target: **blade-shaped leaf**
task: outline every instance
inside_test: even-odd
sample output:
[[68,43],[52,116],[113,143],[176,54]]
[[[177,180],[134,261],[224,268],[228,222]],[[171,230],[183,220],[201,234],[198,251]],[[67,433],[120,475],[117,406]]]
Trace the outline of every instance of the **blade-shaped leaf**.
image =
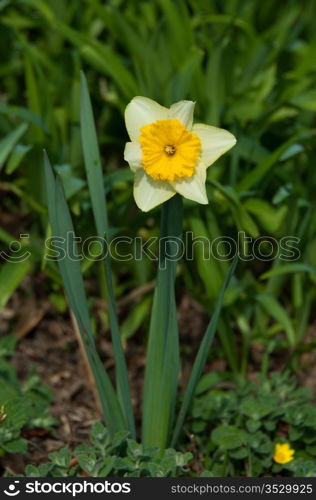
[[305,272],[312,274],[316,274],[316,270],[312,267],[306,264],[299,262],[297,263],[289,263],[282,266],[275,268],[277,269],[272,269],[264,273],[260,276],[260,279],[263,280],[271,278],[275,276],[285,275],[287,274]]
[[26,123],[21,123],[19,127],[11,132],[5,137],[0,141],[0,171],[3,166],[8,156],[14,147],[17,142],[27,130],[28,126]]
[[[86,172],[94,217],[98,235],[100,238],[109,237],[109,228],[103,177],[96,132],[94,122],[92,109],[86,79],[83,73],[81,73],[81,104],[80,108],[81,118],[81,134]],[[117,386],[119,399],[130,430],[132,435],[135,436],[135,429],[129,384],[127,368],[121,341],[118,321],[116,311],[116,305],[113,287],[112,278],[110,257],[107,251],[104,259],[106,282],[107,286],[108,304],[112,338],[116,368]]]
[[45,153],[45,177],[49,217],[52,228],[52,235],[58,238],[59,247],[63,253],[58,262],[69,303],[78,323],[83,343],[96,383],[107,425],[111,434],[116,432],[125,428],[123,417],[117,399],[115,392],[107,373],[97,353],[90,324],[88,308],[84,289],[84,285],[79,261],[69,258],[67,250],[67,238],[69,234],[74,234],[74,230],[71,218],[64,194],[62,184],[60,179],[55,180],[47,155]]
[[256,295],[256,299],[267,313],[267,314],[271,316],[282,325],[288,337],[289,343],[293,348],[295,342],[295,332],[291,321],[285,309],[271,294],[267,294]]
[[238,183],[237,188],[238,192],[250,190],[257,182],[269,172],[280,159],[283,153],[295,142],[300,139],[304,136],[305,132],[303,133],[295,134],[272,153],[257,166],[253,169],[247,174],[243,176],[242,180]]
[[19,285],[27,273],[31,268],[32,264],[29,258],[20,262],[7,261],[2,265],[0,275],[0,310],[4,307],[11,296],[15,290]]

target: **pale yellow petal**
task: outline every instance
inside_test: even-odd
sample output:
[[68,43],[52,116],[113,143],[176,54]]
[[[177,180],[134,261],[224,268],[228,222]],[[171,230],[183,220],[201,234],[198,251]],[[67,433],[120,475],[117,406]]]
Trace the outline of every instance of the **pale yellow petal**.
[[137,141],[139,137],[141,127],[159,120],[168,120],[169,110],[151,99],[144,97],[138,96],[133,98],[131,102],[127,106],[125,112],[125,121],[127,130],[130,137],[131,141]]
[[159,181],[151,179],[145,172],[142,168],[136,171],[134,181],[134,195],[135,201],[137,205],[142,211],[146,212],[166,201],[176,194],[175,190],[172,187],[167,181]]
[[213,163],[222,155],[236,144],[236,139],[233,134],[224,129],[219,128],[202,124],[194,124],[192,130],[199,138],[202,145],[202,149],[201,158],[205,165],[209,166]]
[[180,179],[176,181],[171,183],[174,189],[180,194],[186,198],[199,203],[204,204],[208,204],[208,200],[205,186],[206,178],[206,167],[204,163],[200,162],[196,169],[195,173],[192,177]]
[[131,170],[135,172],[138,168],[141,168],[142,164],[142,153],[141,146],[139,142],[128,142],[125,146],[124,154],[124,158],[126,162],[128,162],[131,169]]
[[170,108],[170,119],[178,119],[183,125],[186,129],[191,130],[193,123],[193,117],[195,105],[195,102],[191,101],[187,101],[183,100],[174,104]]

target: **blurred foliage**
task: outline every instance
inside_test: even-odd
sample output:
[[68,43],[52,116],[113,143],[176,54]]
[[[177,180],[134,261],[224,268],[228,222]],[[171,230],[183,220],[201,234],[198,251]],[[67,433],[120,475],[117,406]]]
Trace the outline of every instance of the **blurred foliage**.
[[37,375],[32,372],[28,374],[24,383],[22,384],[18,381],[17,374],[13,366],[7,359],[13,354],[16,341],[16,337],[9,335],[0,338],[0,456],[6,453],[26,453],[28,444],[26,439],[22,437],[23,430],[39,428],[44,429],[51,429],[56,425],[57,420],[50,416],[49,412],[52,395],[48,387],[44,386]]
[[[239,476],[246,475],[253,477],[265,475],[276,475],[302,477],[314,477],[316,472],[316,408],[312,401],[313,397],[309,389],[297,388],[297,381],[286,371],[285,373],[272,373],[269,378],[259,376],[258,383],[244,381],[233,391],[219,388],[225,385],[225,374],[208,374],[201,379],[194,402],[189,430],[195,438],[203,456],[206,470],[203,475],[212,477]],[[288,442],[295,451],[294,460],[283,465],[273,462],[275,443]]]
[[[255,240],[265,235],[278,241],[287,236],[298,239],[299,259],[294,262],[280,260],[275,244],[270,258],[270,244],[263,245],[261,258],[246,259],[226,300],[225,312],[220,325],[221,353],[234,373],[246,374],[250,344],[254,341],[265,344],[267,356],[264,361],[267,367],[269,352],[284,347],[299,353],[315,301],[316,237],[315,202],[316,174],[312,166],[315,162],[315,63],[316,36],[312,21],[316,14],[315,0],[281,2],[252,0],[194,0],[176,1],[78,0],[1,0],[0,5],[0,51],[1,65],[0,126],[1,212],[26,218],[25,230],[31,237],[23,240],[10,226],[0,230],[0,242],[5,252],[14,235],[20,244],[20,252],[26,249],[33,255],[26,263],[13,266],[4,263],[0,272],[0,305],[4,305],[30,268],[42,267],[53,280],[52,291],[56,303],[60,293],[60,279],[55,263],[44,261],[43,240],[49,234],[42,183],[42,149],[46,148],[63,182],[72,211],[76,218],[77,234],[84,237],[94,234],[81,150],[79,123],[79,70],[84,67],[93,101],[104,168],[104,182],[108,195],[111,235],[141,236],[146,241],[156,233],[157,210],[145,215],[136,210],[132,196],[132,174],[123,162],[122,151],[127,138],[122,113],[129,100],[137,93],[156,99],[166,106],[179,99],[196,100],[196,120],[227,128],[237,136],[237,146],[208,170],[209,208],[186,203],[186,230],[193,232],[194,237],[215,239],[224,236],[236,238],[239,230],[248,241],[240,243],[248,256]],[[193,261],[183,262],[180,270],[183,281],[190,293],[210,311],[230,263],[210,255],[205,261],[200,247],[196,244]],[[115,262],[116,293],[119,297],[124,293],[149,282],[153,276],[155,263],[144,260]],[[124,338],[128,338],[149,322],[150,300],[145,293],[134,306],[125,310]],[[104,277],[98,265],[84,258],[82,266],[87,276],[97,276],[102,291]]]

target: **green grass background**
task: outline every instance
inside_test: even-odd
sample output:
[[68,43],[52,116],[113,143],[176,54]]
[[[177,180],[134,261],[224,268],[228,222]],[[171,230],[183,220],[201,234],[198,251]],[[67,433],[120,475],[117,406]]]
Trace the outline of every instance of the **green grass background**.
[[[265,347],[261,370],[268,371],[270,354],[279,349],[289,349],[292,368],[297,367],[300,351],[314,348],[315,341],[301,342],[313,317],[315,302],[316,238],[315,194],[316,189],[315,148],[316,73],[315,68],[316,38],[313,22],[316,16],[316,1],[202,0],[153,0],[149,1],[99,0],[1,0],[0,6],[0,128],[1,212],[27,221],[23,230],[31,236],[22,240],[23,248],[31,250],[32,258],[23,264],[0,263],[0,307],[4,306],[25,275],[43,268],[51,279],[47,294],[62,309],[61,281],[56,265],[44,261],[44,240],[49,231],[44,190],[42,150],[46,148],[55,170],[62,179],[78,234],[84,237],[93,235],[92,208],[89,200],[80,139],[80,69],[85,70],[94,110],[108,202],[108,211],[111,235],[139,235],[146,239],[157,234],[159,208],[146,215],[137,210],[132,197],[132,174],[121,156],[127,138],[123,118],[124,108],[134,95],[148,96],[167,106],[180,99],[196,100],[196,120],[226,128],[237,136],[238,145],[209,169],[207,186],[210,206],[185,203],[185,229],[198,237],[236,236],[239,230],[254,239],[266,235],[278,240],[289,235],[299,239],[300,258],[289,264],[280,260],[240,262],[235,281],[225,300],[225,307],[219,327],[220,351],[234,374],[246,375],[251,343],[262,343]],[[194,261],[181,263],[179,271],[178,296],[186,289],[210,314],[230,264],[213,258],[204,261],[198,247]],[[154,278],[155,264],[146,260],[114,264],[115,293],[118,298],[136,287],[144,285]],[[122,334],[125,340],[138,332],[146,332],[152,298],[147,292],[123,317]],[[104,280],[101,267],[84,259],[82,266],[86,277],[98,278],[102,295]],[[17,236],[17,231],[6,226],[0,229],[1,248],[7,251],[9,242]]]

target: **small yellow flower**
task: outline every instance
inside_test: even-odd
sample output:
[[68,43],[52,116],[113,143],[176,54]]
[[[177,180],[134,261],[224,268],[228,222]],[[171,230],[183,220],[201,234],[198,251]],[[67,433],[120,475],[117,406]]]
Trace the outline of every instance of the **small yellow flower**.
[[293,460],[295,451],[295,450],[289,447],[291,446],[287,443],[282,444],[278,443],[279,444],[276,444],[273,457],[274,461],[280,464],[284,464],[289,462]]
[[236,144],[236,138],[226,130],[202,124],[193,124],[193,115],[195,103],[191,101],[181,101],[172,105],[169,109],[162,106],[150,99],[143,97],[135,97],[128,105],[125,112],[126,127],[131,140],[125,146],[124,157],[135,174],[134,189],[134,198],[139,208],[145,212],[166,201],[177,193],[191,200],[204,204],[208,203],[205,185],[207,167],[214,163],[219,157]]

